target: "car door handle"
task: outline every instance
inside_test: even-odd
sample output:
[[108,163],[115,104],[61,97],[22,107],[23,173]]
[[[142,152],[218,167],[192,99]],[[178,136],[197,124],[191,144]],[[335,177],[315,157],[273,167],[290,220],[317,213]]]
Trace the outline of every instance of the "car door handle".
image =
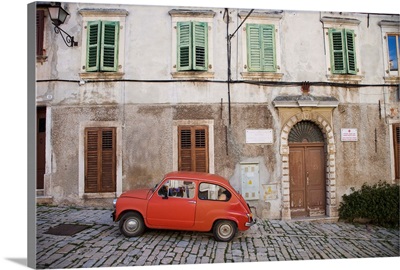
[[196,201],[188,201],[188,203],[192,204],[196,204]]

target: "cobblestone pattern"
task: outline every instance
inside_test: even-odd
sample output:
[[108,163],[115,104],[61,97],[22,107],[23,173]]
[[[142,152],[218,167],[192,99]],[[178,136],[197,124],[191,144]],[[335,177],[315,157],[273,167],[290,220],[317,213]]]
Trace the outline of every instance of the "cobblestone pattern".
[[[340,222],[336,223],[299,222],[291,221],[287,222],[276,220],[260,221],[246,232],[239,232],[235,238],[230,243],[216,242],[210,233],[158,230],[148,230],[142,237],[126,238],[119,232],[118,225],[111,220],[111,210],[82,209],[61,207],[53,207],[37,206],[37,268],[79,268],[156,265],[181,264],[196,264],[234,262],[248,262],[352,258],[387,257],[400,256],[399,237],[399,231],[373,226],[361,225],[357,226]],[[90,225],[91,227],[72,236],[59,236],[44,234],[48,229],[60,224],[73,224]]]

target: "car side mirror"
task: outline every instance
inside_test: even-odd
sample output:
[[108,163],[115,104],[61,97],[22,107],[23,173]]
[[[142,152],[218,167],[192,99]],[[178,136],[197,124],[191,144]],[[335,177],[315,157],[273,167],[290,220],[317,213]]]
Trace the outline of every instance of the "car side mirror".
[[165,199],[163,200],[168,199],[168,194],[164,194],[162,197],[162,199]]

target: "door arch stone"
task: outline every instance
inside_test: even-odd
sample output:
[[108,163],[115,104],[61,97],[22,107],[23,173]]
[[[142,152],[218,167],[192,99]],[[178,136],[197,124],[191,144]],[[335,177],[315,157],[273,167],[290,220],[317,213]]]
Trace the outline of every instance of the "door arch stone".
[[330,217],[337,217],[336,182],[335,149],[335,143],[333,131],[331,124],[332,120],[332,108],[319,109],[301,108],[279,108],[279,112],[282,120],[285,120],[282,125],[280,136],[280,149],[282,168],[282,219],[286,220],[291,219],[290,202],[289,150],[289,134],[292,128],[298,123],[302,121],[312,121],[320,128],[325,139],[326,147],[326,190],[326,215]]

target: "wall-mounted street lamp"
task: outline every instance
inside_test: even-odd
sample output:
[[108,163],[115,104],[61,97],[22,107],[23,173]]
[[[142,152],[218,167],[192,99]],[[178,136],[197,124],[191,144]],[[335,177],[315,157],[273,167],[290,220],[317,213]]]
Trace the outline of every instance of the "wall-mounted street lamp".
[[60,28],[59,25],[63,24],[69,14],[68,12],[61,7],[61,3],[57,5],[51,6],[48,7],[49,14],[53,24],[55,33],[60,34],[64,41],[67,46],[70,47],[78,46],[78,42],[74,41],[74,37],[70,35]]

